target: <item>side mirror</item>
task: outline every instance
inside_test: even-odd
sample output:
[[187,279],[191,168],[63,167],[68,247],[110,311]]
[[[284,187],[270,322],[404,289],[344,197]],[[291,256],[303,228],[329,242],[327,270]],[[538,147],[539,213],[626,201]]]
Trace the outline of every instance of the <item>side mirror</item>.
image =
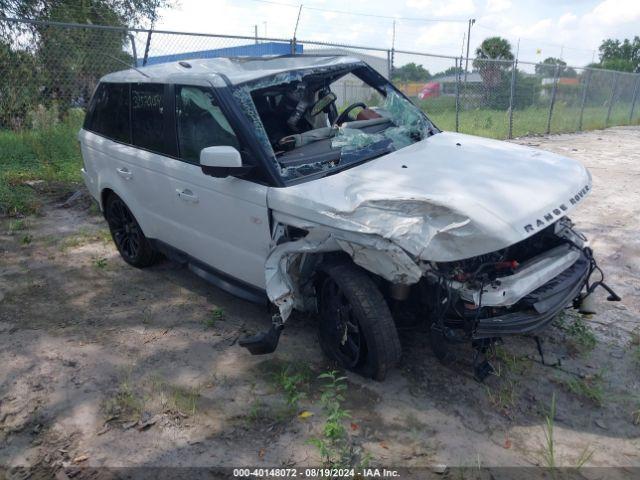
[[203,173],[210,176],[221,178],[240,173],[245,173],[245,169],[242,164],[242,159],[239,151],[233,147],[229,146],[210,146],[201,150],[200,155],[200,164]]

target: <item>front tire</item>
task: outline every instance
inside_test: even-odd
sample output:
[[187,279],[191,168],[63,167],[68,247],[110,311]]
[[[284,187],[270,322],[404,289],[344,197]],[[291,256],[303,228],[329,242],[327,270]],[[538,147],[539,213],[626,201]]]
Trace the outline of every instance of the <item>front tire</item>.
[[112,238],[122,258],[129,264],[138,268],[143,268],[152,265],[157,259],[157,254],[144,234],[133,214],[121,198],[115,194],[112,194],[107,198],[105,210],[105,217],[108,223]]
[[342,263],[323,267],[318,287],[320,316],[319,339],[323,351],[343,367],[376,380],[383,380],[389,370],[398,363],[401,353],[400,343],[393,318],[382,294],[373,281],[365,271],[352,263]]

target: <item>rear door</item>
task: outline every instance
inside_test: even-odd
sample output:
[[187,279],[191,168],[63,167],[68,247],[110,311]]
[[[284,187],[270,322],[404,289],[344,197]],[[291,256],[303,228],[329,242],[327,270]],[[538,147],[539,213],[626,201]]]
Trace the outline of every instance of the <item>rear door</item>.
[[129,84],[115,83],[101,83],[97,88],[94,94],[81,131],[78,137],[80,144],[83,160],[82,174],[88,189],[96,199],[100,199],[100,183],[117,181],[111,174],[115,172],[114,168],[121,168],[120,163],[126,155],[127,146],[130,142],[129,103]]
[[[130,208],[147,237],[154,238],[165,229],[164,220],[158,205],[164,177],[161,173],[164,155],[168,153],[163,123],[164,95],[165,85],[156,84],[102,83],[96,91],[80,140],[85,166],[85,180],[93,195],[99,199],[102,191],[106,189],[114,191]],[[136,125],[145,124],[146,135],[142,136],[139,128],[132,128],[133,118]],[[145,98],[141,99],[141,91]],[[150,138],[156,139],[151,143]]]

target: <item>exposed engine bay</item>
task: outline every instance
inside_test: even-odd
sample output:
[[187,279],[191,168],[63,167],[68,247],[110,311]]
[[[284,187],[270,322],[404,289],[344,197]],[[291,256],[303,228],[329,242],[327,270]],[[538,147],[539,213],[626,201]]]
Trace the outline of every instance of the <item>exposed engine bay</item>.
[[[597,265],[584,236],[575,229],[569,218],[563,218],[527,239],[501,250],[454,262],[419,262],[423,276],[414,284],[401,284],[388,281],[383,277],[378,278],[378,283],[388,302],[396,312],[410,312],[410,317],[426,323],[431,330],[430,340],[437,358],[444,359],[450,351],[447,344],[470,342],[481,350],[506,335],[535,333],[549,324],[558,313],[569,305],[576,307],[600,285],[610,293],[609,301],[621,300],[604,282],[604,274]],[[335,252],[331,242],[321,242],[312,250],[319,255],[285,256],[287,267],[295,283],[296,308],[303,310],[316,308],[314,268],[329,257],[345,254]],[[282,227],[279,232],[284,249],[296,250],[295,242],[304,242],[309,232],[303,229]],[[358,263],[357,253],[345,243],[340,246]],[[487,374],[486,365],[477,367],[476,375],[483,379]],[[277,304],[292,307],[289,296],[283,296]],[[595,271],[600,278],[591,279]]]
[[[526,333],[540,328],[552,319],[541,315],[553,309],[555,315],[559,303],[562,308],[577,297],[595,267],[590,250],[585,245],[586,238],[575,231],[570,220],[566,217],[529,238],[502,250],[462,261],[432,264],[424,276],[431,299],[426,302],[436,329],[461,328],[468,338],[474,339],[512,333]],[[509,325],[509,317],[515,312],[532,314],[531,322],[523,322],[519,319],[514,319],[514,326]],[[496,322],[495,329],[490,325]]]

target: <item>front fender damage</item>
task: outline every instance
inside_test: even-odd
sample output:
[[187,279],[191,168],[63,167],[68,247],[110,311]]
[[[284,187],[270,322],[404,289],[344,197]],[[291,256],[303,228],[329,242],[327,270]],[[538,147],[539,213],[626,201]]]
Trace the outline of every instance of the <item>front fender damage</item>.
[[[273,247],[265,263],[266,289],[269,299],[279,308],[282,319],[286,321],[293,309],[310,310],[314,305],[307,300],[314,298],[313,286],[310,282],[315,264],[323,253],[343,252],[349,255],[356,264],[394,284],[410,285],[419,282],[428,267],[425,261],[433,253],[435,258],[452,256],[460,258],[464,256],[464,245],[473,239],[482,240],[471,224],[471,220],[458,213],[454,213],[442,207],[421,202],[404,200],[392,202],[365,202],[349,212],[322,212],[321,221],[313,222],[277,212],[273,214],[275,227],[272,242]],[[295,239],[287,238],[286,231],[287,226],[306,231],[306,235]]]

